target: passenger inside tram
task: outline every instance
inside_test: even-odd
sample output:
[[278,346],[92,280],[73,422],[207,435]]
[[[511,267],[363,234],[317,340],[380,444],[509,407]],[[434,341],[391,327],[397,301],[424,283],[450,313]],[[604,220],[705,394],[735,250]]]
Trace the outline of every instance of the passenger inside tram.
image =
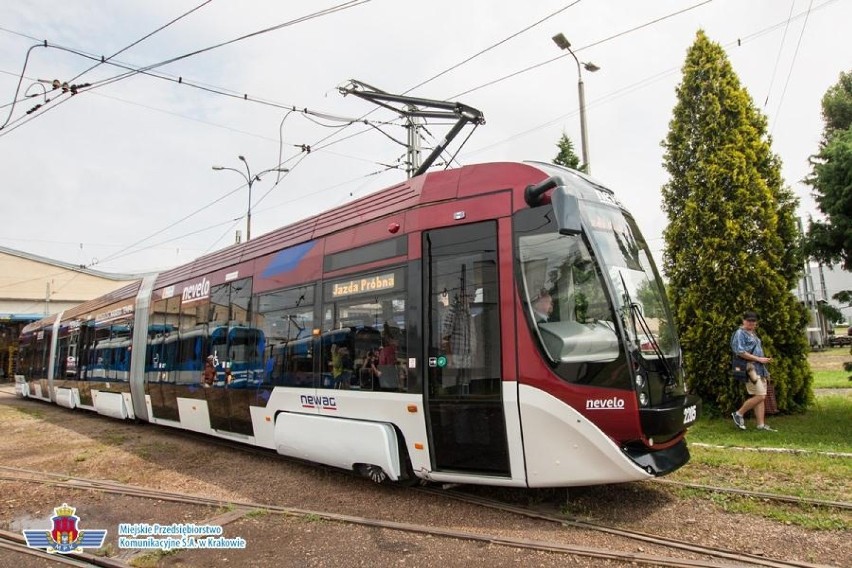
[[553,311],[553,299],[549,291],[545,289],[541,289],[536,298],[532,301],[532,305],[536,322],[540,324],[550,322]]

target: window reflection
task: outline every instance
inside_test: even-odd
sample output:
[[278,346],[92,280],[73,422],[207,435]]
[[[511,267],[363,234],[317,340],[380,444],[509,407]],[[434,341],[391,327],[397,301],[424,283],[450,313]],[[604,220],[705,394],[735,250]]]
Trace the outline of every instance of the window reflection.
[[314,311],[314,286],[310,285],[261,295],[258,300],[258,310],[257,325],[265,334],[267,341],[263,367],[264,371],[263,380],[264,385],[279,385],[312,387],[314,380],[313,347]]
[[319,341],[321,353],[320,388],[401,392],[410,390],[407,348],[406,301],[403,270],[397,269],[379,273],[351,276],[344,280],[327,283],[324,291],[325,299],[322,327],[323,331]]
[[[612,282],[613,289],[617,291],[616,303],[625,313],[625,326],[631,341],[645,357],[655,357],[654,343],[658,344],[666,356],[677,355],[677,343],[674,330],[670,323],[669,308],[648,248],[632,219],[617,210],[588,203],[587,215],[592,221],[593,235],[604,262],[609,268],[608,275]],[[641,330],[641,326],[635,325],[629,312],[631,304],[639,311],[650,329],[650,336]]]
[[567,236],[556,233],[521,236],[519,249],[523,280],[530,317],[541,339],[543,347],[552,361],[566,363],[614,361],[620,353],[615,327],[615,319],[600,273],[580,235]]

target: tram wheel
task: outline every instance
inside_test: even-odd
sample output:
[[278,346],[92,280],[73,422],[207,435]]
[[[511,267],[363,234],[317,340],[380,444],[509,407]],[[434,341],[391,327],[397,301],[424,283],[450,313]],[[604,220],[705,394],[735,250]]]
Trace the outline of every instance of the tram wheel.
[[382,468],[376,465],[368,464],[361,464],[358,468],[359,472],[364,476],[370,479],[377,484],[382,484],[388,481],[388,476]]

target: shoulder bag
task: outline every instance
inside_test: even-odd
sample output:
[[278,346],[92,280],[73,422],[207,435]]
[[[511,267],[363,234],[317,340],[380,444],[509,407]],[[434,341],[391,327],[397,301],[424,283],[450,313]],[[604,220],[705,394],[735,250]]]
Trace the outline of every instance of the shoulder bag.
[[732,360],[732,374],[734,379],[742,383],[746,383],[748,380],[747,367],[747,363],[748,362],[736,355],[733,355]]
[[[744,383],[748,382],[749,379],[747,371],[747,366],[748,362],[740,357],[735,353],[732,357],[732,372],[733,378],[739,382]],[[749,353],[753,354],[754,348]]]

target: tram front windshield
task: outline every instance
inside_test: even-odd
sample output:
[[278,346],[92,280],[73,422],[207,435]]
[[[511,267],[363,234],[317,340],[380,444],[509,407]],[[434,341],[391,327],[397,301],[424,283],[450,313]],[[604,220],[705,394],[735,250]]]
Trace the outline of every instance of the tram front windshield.
[[621,349],[617,321],[621,321],[631,343],[645,358],[654,358],[658,347],[665,357],[677,355],[677,342],[670,325],[669,310],[646,245],[632,220],[618,208],[599,205],[583,200],[583,215],[588,236],[560,234],[549,219],[532,210],[517,217],[519,259],[530,317],[548,357],[555,363],[607,363],[617,360]]
[[665,357],[677,356],[677,343],[664,290],[655,270],[648,247],[632,218],[626,216],[617,208],[583,202],[584,215],[587,225],[591,230],[591,239],[610,280],[612,289],[616,291],[615,303],[631,342],[638,347],[643,356],[653,357],[657,346]]

